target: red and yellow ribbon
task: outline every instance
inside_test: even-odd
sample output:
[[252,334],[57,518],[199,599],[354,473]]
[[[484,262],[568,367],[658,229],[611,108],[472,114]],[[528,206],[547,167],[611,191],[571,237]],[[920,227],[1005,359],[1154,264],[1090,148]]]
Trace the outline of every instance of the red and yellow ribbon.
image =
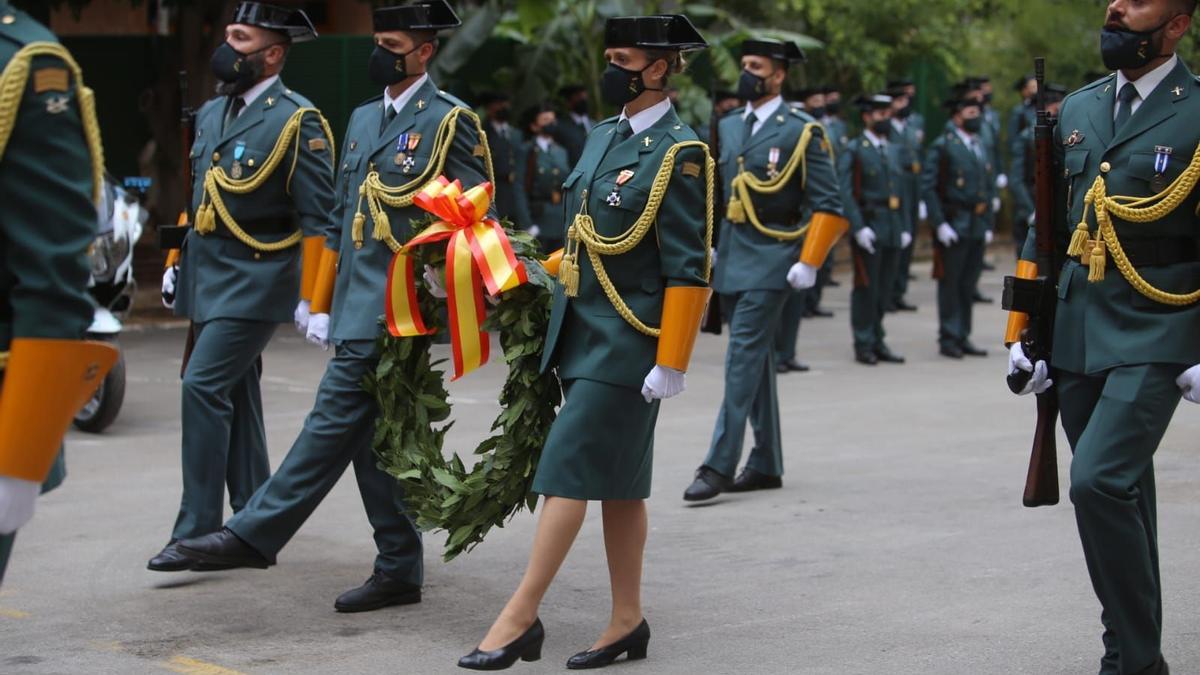
[[459,181],[440,176],[416,194],[412,204],[440,219],[412,239],[396,253],[389,268],[386,316],[389,332],[397,338],[431,334],[420,314],[414,275],[414,260],[409,251],[417,246],[446,240],[446,288],[455,380],[488,362],[489,354],[488,336],[482,329],[485,313],[482,288],[486,287],[489,295],[494,296],[527,282],[528,277],[523,265],[518,261],[502,226],[486,215],[493,196],[493,184],[485,182],[464,192]]

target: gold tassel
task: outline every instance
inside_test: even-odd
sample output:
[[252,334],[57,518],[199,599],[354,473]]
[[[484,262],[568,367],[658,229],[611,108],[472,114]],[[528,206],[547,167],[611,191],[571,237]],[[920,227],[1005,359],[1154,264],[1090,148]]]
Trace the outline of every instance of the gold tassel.
[[560,266],[558,277],[559,282],[563,285],[565,296],[571,298],[577,297],[579,284],[580,274],[576,254],[565,254],[562,259]]
[[215,210],[211,203],[204,203],[198,210],[196,217],[196,231],[203,236],[215,232],[216,228],[216,223]]
[[1077,257],[1082,256],[1089,241],[1089,235],[1086,217],[1079,224],[1072,235],[1067,252],[1067,256]]
[[357,247],[361,247],[364,239],[364,233],[365,215],[359,210],[355,215],[352,221],[352,239],[356,246]]
[[373,215],[374,224],[373,237],[376,241],[384,241],[391,233],[390,219],[381,207]]
[[746,215],[745,210],[739,198],[735,197],[728,202],[726,218],[731,222],[737,224],[745,223],[746,219]]
[[1106,261],[1105,246],[1103,241],[1097,234],[1097,240],[1088,242],[1093,246],[1089,261],[1089,272],[1088,281],[1092,283],[1103,281],[1105,277],[1105,267]]

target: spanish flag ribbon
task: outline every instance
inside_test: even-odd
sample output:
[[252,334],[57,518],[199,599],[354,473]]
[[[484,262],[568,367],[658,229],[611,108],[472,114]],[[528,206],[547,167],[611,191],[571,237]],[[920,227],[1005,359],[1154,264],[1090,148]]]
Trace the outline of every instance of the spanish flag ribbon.
[[396,338],[432,334],[421,316],[416,294],[412,248],[446,240],[446,288],[455,380],[486,363],[489,356],[489,338],[482,328],[485,312],[482,288],[486,287],[489,295],[496,296],[528,281],[526,270],[518,260],[502,227],[496,220],[486,217],[493,195],[493,184],[486,182],[464,191],[459,181],[440,176],[416,194],[413,204],[439,219],[412,239],[395,254],[389,268],[386,307],[386,318],[389,331]]

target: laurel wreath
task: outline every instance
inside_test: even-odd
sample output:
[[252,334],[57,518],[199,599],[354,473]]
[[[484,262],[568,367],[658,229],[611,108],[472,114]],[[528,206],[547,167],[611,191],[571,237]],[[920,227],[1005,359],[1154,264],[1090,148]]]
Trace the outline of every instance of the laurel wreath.
[[[540,366],[555,282],[539,263],[545,258],[532,236],[506,229],[514,251],[526,269],[529,282],[504,293],[485,319],[484,330],[497,334],[509,372],[498,399],[503,409],[490,428],[494,433],[472,451],[477,459],[469,471],[456,451],[446,458],[443,441],[453,422],[442,368],[445,359],[433,360],[430,354],[433,337],[396,338],[386,333],[379,341],[380,361],[375,373],[363,385],[376,399],[381,410],[373,443],[384,469],[402,483],[408,514],[422,531],[444,530],[449,534],[443,557],[448,561],[478,545],[493,527],[501,527],[524,506],[533,512],[538,497],[530,491],[537,462],[561,400],[561,388],[554,373],[541,374]],[[417,292],[422,316],[442,334],[446,331],[445,301],[435,298],[422,285]],[[444,270],[445,247],[422,246],[413,251],[416,270],[427,264]]]

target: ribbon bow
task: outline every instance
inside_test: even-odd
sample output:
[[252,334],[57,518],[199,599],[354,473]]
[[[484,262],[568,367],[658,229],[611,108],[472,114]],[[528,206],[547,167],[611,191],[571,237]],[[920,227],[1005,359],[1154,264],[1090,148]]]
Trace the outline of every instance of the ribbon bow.
[[439,219],[412,239],[396,253],[389,268],[386,319],[389,331],[395,337],[410,337],[434,333],[422,320],[416,294],[412,248],[446,240],[446,276],[449,323],[455,375],[455,380],[486,363],[489,356],[489,339],[482,329],[485,313],[482,286],[494,297],[528,281],[525,267],[518,261],[502,226],[486,215],[493,196],[493,184],[485,182],[464,192],[460,183],[440,176],[414,196],[413,204]]

